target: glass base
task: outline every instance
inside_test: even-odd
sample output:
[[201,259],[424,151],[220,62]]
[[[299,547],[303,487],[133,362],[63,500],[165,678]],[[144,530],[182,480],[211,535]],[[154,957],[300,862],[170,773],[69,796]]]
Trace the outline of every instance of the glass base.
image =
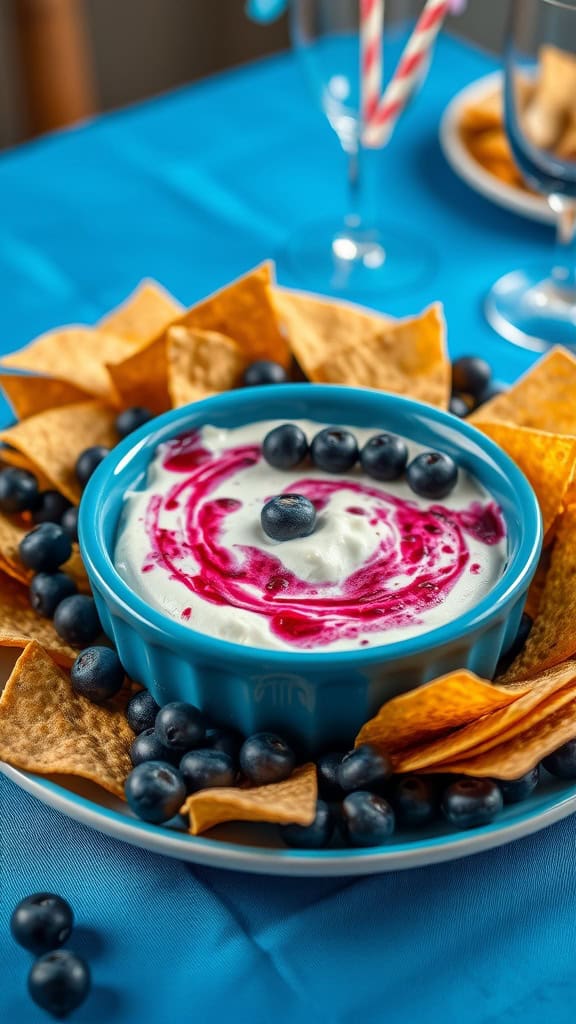
[[536,267],[528,270],[520,270],[509,273],[498,280],[489,292],[485,302],[485,313],[489,323],[497,333],[514,344],[536,351],[544,351],[557,344],[576,350],[576,290],[564,288],[549,275],[549,268]]
[[332,221],[322,221],[306,225],[291,237],[279,258],[298,283],[320,293],[333,293],[348,296],[356,295],[375,299],[425,285],[434,272],[436,260],[434,251],[419,237],[398,227],[379,224],[371,228],[363,228],[351,219],[348,223],[339,225]]

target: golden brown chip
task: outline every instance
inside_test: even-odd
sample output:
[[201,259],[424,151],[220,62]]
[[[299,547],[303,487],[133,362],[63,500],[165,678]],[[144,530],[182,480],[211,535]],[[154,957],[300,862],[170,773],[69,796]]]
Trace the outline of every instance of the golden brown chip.
[[501,128],[503,123],[503,106],[502,89],[498,88],[488,93],[479,100],[465,107],[461,114],[459,127],[463,131],[473,134],[478,134],[485,131]]
[[108,364],[107,368],[120,404],[125,407],[143,406],[156,415],[170,408],[170,395],[168,389],[168,369],[166,336],[163,331],[160,337],[142,346],[126,358],[118,362]]
[[491,747],[482,753],[471,753],[465,757],[433,766],[429,771],[434,772],[446,772],[508,780],[517,779],[532,769],[546,756],[568,741],[576,737],[576,697],[572,694],[572,699],[564,704],[559,693],[558,698],[552,702],[550,712],[510,739]]
[[532,675],[559,664],[576,655],[576,506],[572,505],[565,512],[560,523],[543,589],[538,612],[525,646],[508,670],[498,681],[503,684],[528,678]]
[[528,590],[526,602],[524,610],[533,620],[538,613],[540,605],[547,574],[550,566],[551,551],[554,548],[548,548],[542,552],[535,574]]
[[246,358],[236,342],[220,333],[181,326],[173,326],[167,330],[168,387],[173,407],[185,405],[219,391],[229,390],[239,384],[243,372],[247,365]]
[[450,730],[463,726],[510,704],[530,688],[506,689],[483,680],[467,670],[458,670],[394,698],[383,705],[376,715],[364,725],[357,736],[355,746],[369,742],[388,754],[429,741]]
[[551,149],[560,139],[568,118],[574,108],[574,99],[576,95],[576,57],[571,53],[548,44],[540,47],[538,75],[535,91],[523,114],[523,127],[530,140],[538,147]]
[[273,360],[288,369],[291,362],[291,353],[285,337],[281,332],[275,307],[272,300],[271,286],[272,282],[272,264],[265,263],[233,282],[187,311],[177,322],[184,326],[223,334],[237,342],[248,363],[261,359]]
[[15,640],[37,640],[52,656],[59,664],[70,666],[78,653],[61,640],[57,634],[51,621],[39,616],[30,606],[28,587],[0,571],[0,646],[13,646]]
[[570,118],[567,122],[564,130],[555,148],[555,152],[557,156],[564,160],[571,161],[576,161],[576,109]]
[[90,401],[44,411],[0,432],[0,440],[20,451],[51,483],[58,490],[74,503],[78,503],[81,495],[81,489],[75,477],[74,466],[79,454],[87,448],[98,445],[111,447],[118,441],[115,425],[116,411],[102,402]]
[[153,339],[184,311],[184,306],[154,280],[143,280],[125,301],[101,320],[99,325],[101,329],[141,345]]
[[469,419],[475,425],[487,422],[502,421],[557,434],[576,435],[576,403],[573,398],[576,381],[576,357],[563,348],[556,347],[543,357],[507,391],[495,397],[480,407]]
[[203,790],[190,795],[180,812],[190,816],[190,833],[197,835],[225,821],[252,821],[273,823],[310,825],[315,818],[317,797],[317,779],[315,764],[306,764],[296,769],[288,779],[282,782],[251,788],[217,788]]
[[[33,576],[33,572],[25,567],[20,560],[18,548],[21,540],[32,527],[32,523],[27,523],[17,517],[10,517],[0,512],[0,567],[11,576],[23,583],[28,584]],[[74,543],[72,557],[62,566],[62,570],[72,577],[81,591],[85,592],[89,591],[89,583],[79,551],[78,546]]]
[[481,163],[487,163],[492,160],[508,162],[512,161],[511,151],[505,134],[501,124],[499,127],[484,131],[480,134],[470,138],[468,141],[468,147],[477,160]]
[[390,318],[371,310],[345,302],[323,299],[277,287],[273,291],[273,297],[278,316],[283,324],[292,351],[300,367],[310,379],[314,379],[314,370],[326,362],[332,354],[374,335],[393,322]]
[[0,374],[0,384],[17,418],[21,420],[50,408],[90,400],[91,396],[87,392],[68,382],[36,375]]
[[38,338],[25,348],[0,359],[0,365],[21,370],[28,370],[36,374],[44,374],[77,387],[83,392],[106,401],[115,401],[115,395],[106,366],[106,362],[114,362],[126,355],[135,348],[133,342],[100,330],[82,326],[60,328]]
[[376,388],[388,392],[407,396],[443,408],[447,407],[450,390],[450,364],[447,356],[444,337],[445,328],[441,305],[435,304],[419,316],[387,325],[377,333],[334,351],[325,363],[315,368],[312,376],[315,381]]
[[564,436],[503,423],[491,423],[483,422],[478,425],[480,429],[506,451],[526,476],[534,489],[542,513],[545,543],[551,540],[555,522],[562,510],[576,466],[576,437]]
[[462,758],[464,754],[478,753],[513,737],[544,717],[554,708],[576,698],[576,662],[570,662],[543,673],[540,677],[530,680],[530,691],[518,693],[517,698],[503,707],[482,716],[445,737],[403,752],[395,762],[395,770],[402,772],[426,770],[434,765]]
[[38,643],[29,643],[17,661],[0,700],[0,759],[17,768],[41,774],[67,774],[89,779],[119,797],[124,798],[124,782],[132,767],[128,750],[134,735],[126,720],[124,712],[129,692],[128,687],[105,705],[99,706],[74,693],[68,675],[57,666]]

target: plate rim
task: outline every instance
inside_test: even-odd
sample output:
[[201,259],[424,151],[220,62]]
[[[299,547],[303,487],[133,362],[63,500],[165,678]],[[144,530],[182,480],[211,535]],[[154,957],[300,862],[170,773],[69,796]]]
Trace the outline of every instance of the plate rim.
[[456,93],[444,109],[440,122],[438,135],[442,151],[447,162],[457,176],[478,193],[498,205],[528,219],[552,225],[555,223],[555,215],[543,198],[532,196],[496,179],[472,158],[461,141],[457,128],[462,110],[467,104],[481,98],[489,90],[502,83],[503,75],[502,70],[496,70],[469,83]]
[[307,850],[265,848],[169,831],[101,806],[53,781],[12,767],[0,761],[0,773],[35,798],[84,825],[117,839],[152,852],[203,866],[272,876],[315,877],[358,876],[424,867],[488,851],[532,834],[576,812],[576,779],[567,791],[547,797],[539,811],[522,813],[513,821],[499,820],[476,829],[388,846],[355,849]]

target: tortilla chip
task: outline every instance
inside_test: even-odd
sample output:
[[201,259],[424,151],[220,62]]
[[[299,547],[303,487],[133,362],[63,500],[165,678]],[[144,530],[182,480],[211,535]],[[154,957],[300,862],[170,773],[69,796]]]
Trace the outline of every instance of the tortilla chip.
[[109,333],[92,328],[79,326],[61,328],[39,337],[24,349],[0,359],[0,365],[21,370],[28,370],[36,374],[43,374],[78,387],[82,392],[107,401],[115,402],[115,395],[106,366],[106,362],[115,362],[135,348],[132,342]]
[[367,742],[389,754],[429,741],[450,730],[463,726],[510,704],[530,688],[506,689],[483,680],[467,670],[458,670],[398,696],[383,705],[376,715],[364,725],[356,738],[355,747]]
[[272,280],[272,264],[265,263],[230,284],[190,309],[178,320],[177,324],[202,330],[217,332],[235,340],[243,353],[247,363],[262,359],[273,360],[288,369],[291,362],[291,352],[285,337],[281,332],[275,307],[272,300],[271,286]]
[[153,339],[184,311],[184,306],[159,284],[152,280],[143,280],[121,305],[101,319],[99,326],[102,330],[119,336],[137,344],[141,345]]
[[164,332],[160,337],[143,346],[123,360],[107,364],[107,368],[114,385],[119,402],[123,407],[143,406],[156,415],[170,408],[171,402],[168,387],[168,370],[166,338]]
[[377,333],[335,350],[327,361],[314,370],[312,379],[316,381],[374,388],[388,392],[407,396],[443,408],[447,408],[450,393],[451,371],[444,340],[445,328],[441,304],[435,304],[418,317],[387,325]]
[[[10,517],[0,512],[0,567],[11,576],[24,584],[28,584],[34,574],[32,570],[27,569],[20,560],[18,548],[20,541],[33,527],[33,523],[27,523],[17,517]],[[78,546],[74,543],[72,557],[62,566],[62,570],[70,575],[76,583],[80,591],[86,592],[90,590],[87,576],[79,551]]]
[[518,732],[523,732],[548,714],[554,708],[576,698],[576,662],[569,662],[546,672],[530,681],[530,691],[519,693],[516,699],[507,705],[483,716],[445,737],[402,753],[395,763],[395,771],[406,772],[426,770],[433,765],[461,759],[464,754],[479,753],[515,736]]
[[273,291],[273,298],[277,313],[287,333],[291,349],[304,373],[313,380],[316,368],[328,361],[330,355],[366,338],[370,338],[393,322],[390,318],[371,310],[345,302],[322,299],[276,287]]
[[0,432],[0,439],[20,451],[49,480],[52,485],[74,503],[78,504],[81,496],[81,488],[75,477],[74,466],[79,454],[87,448],[97,445],[114,446],[118,439],[115,427],[116,411],[109,406],[97,401],[89,401],[44,411]]
[[74,403],[90,400],[90,396],[87,391],[81,389],[67,382],[41,376],[32,375],[4,374],[0,373],[0,385],[12,408],[17,419],[22,420],[48,409]]
[[534,674],[557,665],[576,655],[576,506],[572,505],[565,512],[560,523],[541,597],[539,610],[524,648],[507,671],[498,681],[502,684],[527,679]]
[[534,490],[542,513],[545,543],[551,540],[555,523],[563,508],[576,465],[576,437],[564,436],[507,424],[482,422],[478,425],[481,430],[506,451],[528,479]]
[[459,128],[463,131],[472,134],[477,134],[486,131],[502,128],[503,120],[503,100],[501,87],[488,93],[479,100],[465,107],[461,115]]
[[37,640],[52,656],[59,664],[69,667],[75,659],[78,652],[62,641],[57,634],[51,621],[38,615],[30,606],[28,588],[6,574],[0,573],[0,646],[19,646],[21,641]]
[[523,126],[526,133],[535,146],[547,149],[551,149],[559,142],[567,120],[574,107],[574,98],[576,94],[576,57],[571,53],[548,44],[541,47],[539,53],[539,71],[535,91],[524,113]]
[[20,452],[15,449],[0,444],[0,468],[7,466],[11,466],[27,470],[36,476],[40,490],[51,489],[52,485],[51,481],[25,456]]
[[510,148],[502,126],[500,126],[483,132],[476,136],[469,138],[468,143],[468,148],[480,163],[484,163],[493,160],[511,162],[512,160]]
[[567,123],[563,132],[560,137],[555,149],[555,154],[562,159],[568,161],[576,161],[576,109],[572,115],[571,119]]
[[496,396],[478,409],[468,420],[476,425],[497,421],[510,423],[556,434],[567,434],[576,437],[576,403],[573,398],[576,387],[576,357],[563,348],[555,347],[543,357],[506,392]]
[[167,333],[168,387],[173,407],[182,406],[214,393],[234,388],[239,384],[247,363],[243,352],[233,340],[219,333],[180,326],[172,326]]
[[78,776],[92,781],[124,800],[124,782],[132,767],[129,750],[134,735],[126,720],[124,712],[129,693],[128,686],[105,706],[96,705],[73,692],[69,678],[37,643],[29,643],[16,663],[0,700],[0,758],[15,767],[40,774],[64,774]]
[[216,788],[203,790],[190,795],[181,809],[181,813],[189,815],[191,833],[196,835],[226,821],[252,821],[272,823],[310,825],[315,818],[317,797],[317,777],[315,764],[307,764],[297,768],[288,779],[282,782],[251,788]]
[[524,611],[534,620],[538,613],[545,584],[546,578],[550,565],[551,549],[549,548],[542,552],[535,574],[529,587]]
[[576,696],[572,695],[572,699],[565,703],[561,700],[553,701],[549,713],[509,739],[492,747],[488,750],[477,754],[473,753],[460,759],[436,765],[428,770],[434,773],[439,772],[446,772],[507,780],[517,779],[532,769],[545,757],[570,740],[576,738]]

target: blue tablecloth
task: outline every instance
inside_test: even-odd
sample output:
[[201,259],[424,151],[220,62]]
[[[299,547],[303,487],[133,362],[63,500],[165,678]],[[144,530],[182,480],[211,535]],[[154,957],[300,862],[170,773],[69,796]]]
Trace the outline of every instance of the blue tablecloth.
[[[1,779],[0,1020],[36,1023],[46,1018],[30,1004],[24,988],[30,957],[8,939],[8,917],[17,899],[39,888],[55,889],[71,900],[79,920],[74,946],[90,960],[96,989],[74,1020],[85,1022],[244,1021],[424,1024],[572,1023],[576,992],[575,817],[503,849],[450,864],[358,880],[268,879],[187,866],[111,840],[52,811]],[[288,232],[320,211],[340,213],[344,203],[344,171],[336,140],[307,94],[294,58],[283,55],[5,155],[0,160],[0,350],[14,349],[53,324],[95,320],[146,275],[157,278],[188,303],[281,249]],[[449,38],[442,38],[427,85],[400,124],[384,164],[382,207],[433,242],[441,260],[427,290],[386,303],[391,314],[412,313],[437,297],[445,302],[451,352],[482,351],[504,381],[513,379],[533,357],[500,341],[483,322],[480,303],[487,288],[501,272],[551,255],[552,230],[514,217],[472,193],[448,169],[438,148],[437,125],[444,106],[459,87],[496,66],[490,58]]]

